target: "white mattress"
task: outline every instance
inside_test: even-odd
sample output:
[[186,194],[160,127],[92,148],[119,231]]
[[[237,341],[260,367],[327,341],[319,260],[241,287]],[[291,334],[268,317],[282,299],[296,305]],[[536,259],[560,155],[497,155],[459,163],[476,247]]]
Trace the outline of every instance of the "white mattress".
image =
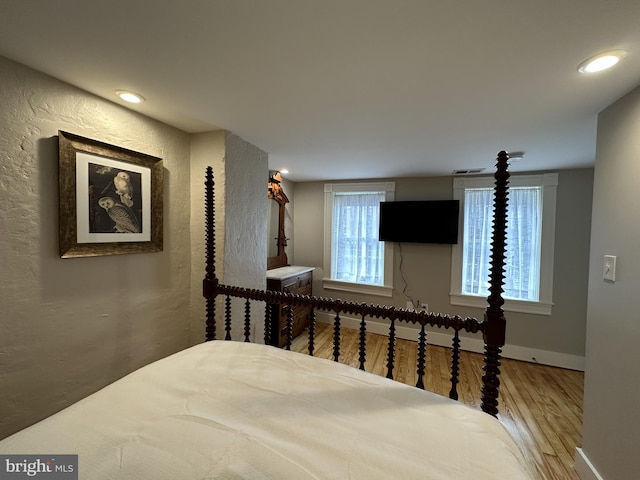
[[0,454],[79,454],[79,479],[280,479],[457,479],[532,479],[521,453],[501,424],[493,417],[442,397],[337,363],[261,345],[216,341],[190,348],[137,371],[59,413],[0,442]]

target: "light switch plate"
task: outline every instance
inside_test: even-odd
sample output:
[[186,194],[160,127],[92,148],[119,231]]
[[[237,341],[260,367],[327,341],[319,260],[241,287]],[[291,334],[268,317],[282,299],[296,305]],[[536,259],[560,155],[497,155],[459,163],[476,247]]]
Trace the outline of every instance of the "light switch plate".
[[604,267],[603,276],[604,280],[609,280],[607,281],[615,282],[616,272],[616,256],[608,255],[604,255]]

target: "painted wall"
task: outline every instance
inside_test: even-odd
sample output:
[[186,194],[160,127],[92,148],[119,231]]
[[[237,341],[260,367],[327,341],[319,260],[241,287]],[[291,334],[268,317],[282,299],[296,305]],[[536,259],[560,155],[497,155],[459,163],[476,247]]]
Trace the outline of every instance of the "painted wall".
[[[0,57],[0,156],[1,162],[0,197],[3,207],[0,211],[0,367],[0,438],[49,415],[108,384],[136,368],[186,347],[189,333],[190,234],[189,227],[189,136],[185,133],[82,91],[45,75]],[[164,252],[70,259],[59,259],[58,236],[57,136],[59,129],[163,158],[165,172],[164,195]]]
[[[523,347],[528,354],[528,349],[549,352],[549,356],[555,358],[557,353],[571,365],[582,364],[584,353],[590,226],[590,207],[592,199],[593,169],[588,169],[559,171],[557,207],[554,276],[553,315],[547,316],[508,312],[507,344]],[[408,296],[429,304],[431,311],[472,316],[482,319],[484,310],[450,305],[449,299],[451,268],[451,245],[394,244],[394,292],[392,298],[353,294],[322,289],[323,241],[323,182],[295,183],[295,212],[294,235],[296,242],[293,261],[297,264],[316,266],[314,273],[314,294],[354,301],[405,307]],[[452,177],[435,177],[431,178],[396,178],[396,200],[451,199],[453,195]]]
[[[226,188],[225,193],[226,213],[226,226],[224,230],[225,240],[223,283],[240,286],[251,289],[266,289],[267,246],[266,241],[268,200],[267,195],[268,173],[268,157],[266,153],[235,135],[228,133],[226,137],[225,169]],[[264,302],[251,302],[251,314],[252,320],[251,339],[255,342],[264,342]],[[235,341],[243,338],[244,300],[234,298],[232,336]]]
[[[640,341],[640,317],[637,304],[640,257],[637,250],[640,243],[640,223],[637,217],[637,208],[640,203],[638,180],[640,176],[640,87],[630,93],[603,111],[598,117],[597,151],[596,156],[589,275],[584,410],[583,451],[604,480],[630,480],[640,478],[640,458],[637,453],[640,428],[640,387],[637,380],[640,376],[640,363],[637,346]],[[603,255],[617,255],[617,273],[615,283],[603,280]]]
[[[213,166],[216,184],[216,272],[221,281],[250,288],[264,288],[266,265],[267,154],[229,131],[219,131],[190,135],[90,94],[21,65],[0,57],[0,103],[2,107],[0,149],[1,166],[0,195],[4,208],[0,210],[0,306],[0,438],[44,418],[142,366],[204,340],[205,310],[201,287],[204,274],[204,174],[206,166]],[[164,252],[61,260],[58,254],[57,132],[62,130],[163,158],[164,170]],[[242,332],[243,303],[234,307],[234,338]],[[265,313],[262,304],[253,313],[257,326]],[[260,341],[263,330],[254,328],[253,337]],[[220,332],[223,309],[218,309]]]

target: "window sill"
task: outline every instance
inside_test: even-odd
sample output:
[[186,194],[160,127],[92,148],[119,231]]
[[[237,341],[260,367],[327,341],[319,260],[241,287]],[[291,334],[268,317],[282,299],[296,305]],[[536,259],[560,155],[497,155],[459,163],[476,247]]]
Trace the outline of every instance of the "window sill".
[[323,278],[322,283],[323,288],[329,290],[335,290],[372,295],[388,297],[391,297],[393,292],[393,287],[389,286],[383,286],[370,284],[346,282]]
[[[543,301],[535,302],[510,299],[506,299],[503,308],[506,311],[551,316],[553,303],[541,302]],[[450,293],[451,298],[450,303],[453,305],[465,306],[486,309],[487,305],[487,298],[483,296],[479,296],[463,295],[459,293]]]

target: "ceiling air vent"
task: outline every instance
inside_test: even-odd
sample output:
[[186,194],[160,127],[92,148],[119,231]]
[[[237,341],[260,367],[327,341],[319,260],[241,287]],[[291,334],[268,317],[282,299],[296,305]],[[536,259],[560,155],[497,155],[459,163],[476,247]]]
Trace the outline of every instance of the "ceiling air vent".
[[460,175],[477,174],[481,173],[486,169],[484,168],[474,168],[472,169],[458,169],[453,171],[454,176],[455,175]]

